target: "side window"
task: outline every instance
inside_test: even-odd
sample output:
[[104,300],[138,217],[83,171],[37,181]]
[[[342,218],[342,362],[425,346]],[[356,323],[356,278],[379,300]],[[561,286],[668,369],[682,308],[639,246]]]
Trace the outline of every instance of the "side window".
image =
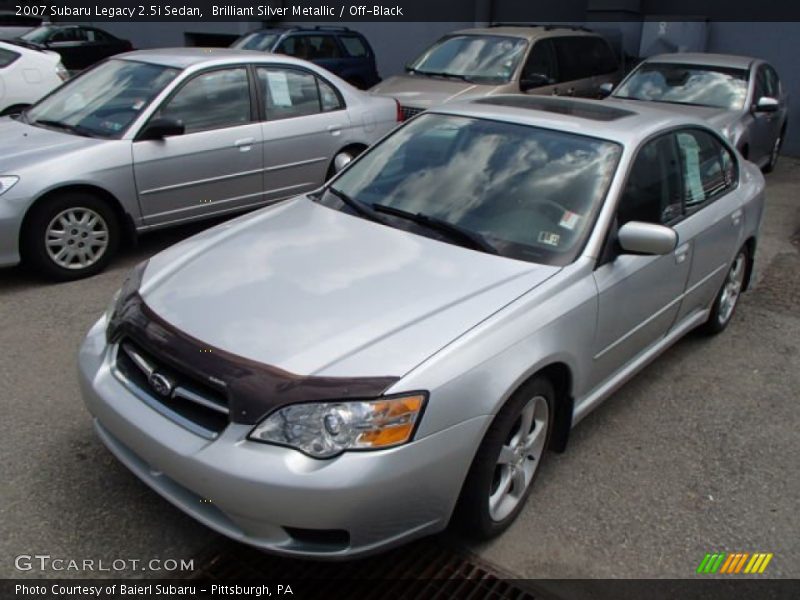
[[362,58],[370,55],[369,49],[360,37],[352,35],[348,35],[346,36],[340,36],[340,40],[346,51],[349,57]]
[[281,53],[297,57],[306,60],[310,60],[337,58],[341,57],[341,53],[334,37],[330,35],[292,35],[283,40],[279,45],[277,51]]
[[617,59],[609,44],[605,40],[595,37],[587,37],[585,42],[587,49],[586,53],[588,62],[590,63],[591,75],[602,75],[615,72],[619,68]]
[[724,194],[735,186],[736,178],[735,161],[726,148],[711,134],[698,130],[678,132],[677,137],[681,161],[681,168],[684,184],[684,203],[687,212],[691,212],[701,207],[706,203]]
[[19,58],[20,54],[11,51],[4,48],[0,48],[0,69],[1,69],[9,65]]
[[309,72],[293,69],[271,68],[259,68],[258,73],[265,99],[267,120],[276,120],[296,117],[319,113],[322,109],[319,90],[316,76]]
[[553,53],[552,43],[548,40],[541,40],[536,42],[530,52],[521,72],[521,80],[534,82],[541,81],[540,85],[547,85],[556,81],[556,74]]
[[776,71],[771,66],[765,65],[763,66],[764,74],[765,88],[768,96],[775,98],[779,98],[780,94],[780,82]]
[[320,95],[321,106],[322,112],[328,112],[342,109],[345,107],[341,98],[333,86],[318,78],[318,83]]
[[681,172],[674,137],[670,134],[649,142],[640,149],[631,168],[625,188],[620,198],[617,215],[619,227],[628,221],[638,221],[659,224],[666,224],[681,216],[682,212],[681,201]]
[[591,57],[587,57],[585,50],[585,41],[589,38],[583,37],[575,36],[573,37],[559,37],[554,39],[554,43],[558,67],[558,81],[562,83],[586,78],[592,75],[592,66],[586,61]]
[[196,76],[187,83],[156,113],[157,117],[171,118],[181,121],[184,125],[187,133],[237,126],[250,122],[251,118],[250,93],[247,73],[244,67],[211,71]]

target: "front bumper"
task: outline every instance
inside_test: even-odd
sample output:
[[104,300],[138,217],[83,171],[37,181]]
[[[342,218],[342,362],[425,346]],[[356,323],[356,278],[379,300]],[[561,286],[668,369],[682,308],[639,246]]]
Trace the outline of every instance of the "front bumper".
[[[231,424],[213,441],[190,432],[144,403],[118,380],[112,369],[114,350],[105,344],[105,322],[102,318],[90,331],[79,353],[79,376],[85,402],[93,416],[95,429],[103,442],[130,470],[172,503],[211,528],[238,541],[280,554],[321,558],[343,558],[375,552],[445,528],[488,418],[479,417],[394,449],[372,452],[348,452],[329,460],[316,460],[291,449],[246,440],[250,425]],[[313,533],[334,531],[346,533],[346,543],[338,535],[334,544]]]
[[19,243],[19,238],[23,219],[26,207],[19,202],[11,200],[11,194],[17,190],[13,189],[0,197],[0,267],[16,265],[20,262]]

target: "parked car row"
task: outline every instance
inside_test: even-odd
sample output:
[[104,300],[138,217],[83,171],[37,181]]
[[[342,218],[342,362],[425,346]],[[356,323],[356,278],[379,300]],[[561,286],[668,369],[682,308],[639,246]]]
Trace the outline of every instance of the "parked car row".
[[[752,271],[764,206],[764,179],[758,167],[772,168],[786,128],[786,98],[774,69],[759,60],[678,54],[645,61],[615,88],[622,74],[607,42],[578,28],[496,27],[454,32],[438,41],[398,76],[362,93],[336,74],[331,52],[375,59],[367,41],[345,29],[264,30],[236,42],[247,49],[175,49],[140,51],[115,56],[73,78],[27,110],[0,123],[0,264],[29,263],[56,279],[75,279],[101,271],[126,235],[197,219],[264,207],[176,244],[136,267],[88,335],[78,355],[81,389],[99,438],[133,472],[172,503],[222,534],[277,553],[324,559],[373,553],[457,523],[476,538],[491,538],[510,525],[522,509],[548,450],[564,450],[570,429],[645,365],[693,328],[716,334],[728,327]],[[758,133],[765,122],[773,126],[779,141]],[[281,55],[301,50],[307,60]]]

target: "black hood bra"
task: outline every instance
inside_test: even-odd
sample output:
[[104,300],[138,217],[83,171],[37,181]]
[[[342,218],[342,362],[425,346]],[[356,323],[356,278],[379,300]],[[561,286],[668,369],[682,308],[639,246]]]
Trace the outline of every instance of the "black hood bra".
[[268,414],[281,407],[299,402],[374,399],[396,382],[400,377],[332,377],[299,375],[212,347],[169,324],[151,310],[136,291],[121,297],[119,306],[108,327],[107,338],[110,343],[118,343],[125,339],[131,340],[162,363],[190,378],[218,391],[227,398],[231,422],[256,425]]

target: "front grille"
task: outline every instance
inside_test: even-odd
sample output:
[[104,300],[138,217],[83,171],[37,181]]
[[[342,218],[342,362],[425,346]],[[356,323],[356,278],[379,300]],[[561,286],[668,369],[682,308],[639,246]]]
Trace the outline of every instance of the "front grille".
[[416,107],[404,106],[400,105],[400,110],[402,118],[404,121],[424,111],[426,109]]
[[163,414],[194,432],[213,439],[228,425],[229,419],[228,401],[223,391],[214,388],[192,376],[177,369],[147,351],[130,339],[123,339],[119,344],[116,360],[116,369],[122,380],[143,400]]

